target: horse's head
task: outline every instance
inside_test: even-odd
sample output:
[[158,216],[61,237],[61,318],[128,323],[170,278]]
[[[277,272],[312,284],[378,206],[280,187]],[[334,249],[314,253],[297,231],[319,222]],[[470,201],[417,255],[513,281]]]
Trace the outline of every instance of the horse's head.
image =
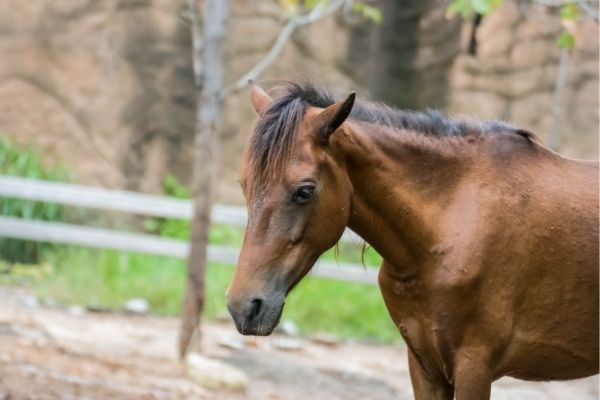
[[344,99],[323,108],[310,106],[307,100],[290,93],[274,100],[256,85],[251,85],[251,101],[260,118],[248,145],[245,159],[242,163],[241,183],[247,201],[248,223],[236,271],[228,292],[228,308],[240,333],[252,335],[269,335],[279,322],[287,293],[308,273],[320,255],[339,240],[349,219],[351,191],[351,184],[345,172],[344,160],[331,143],[331,135],[341,131],[354,103],[354,92]]

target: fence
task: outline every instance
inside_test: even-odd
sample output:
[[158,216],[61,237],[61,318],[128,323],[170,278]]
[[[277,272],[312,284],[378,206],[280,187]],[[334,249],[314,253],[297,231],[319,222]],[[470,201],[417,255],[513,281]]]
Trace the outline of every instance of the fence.
[[[137,215],[191,220],[192,216],[192,205],[190,201],[133,192],[110,190],[100,188],[11,177],[0,176],[0,197],[27,200],[126,213]],[[26,220],[0,215],[0,237],[109,249],[175,257],[186,258],[190,245],[185,241],[165,238],[149,234],[122,232],[110,229],[35,220]],[[376,283],[376,271],[356,264],[338,263],[319,261],[312,271],[312,275],[331,279],[372,284]],[[239,207],[217,204],[212,209],[211,218],[213,223],[242,227],[246,224],[247,219],[246,210]],[[236,264],[239,249],[225,246],[209,245],[208,252],[208,260],[231,264]],[[340,240],[359,244],[360,239],[348,229]]]

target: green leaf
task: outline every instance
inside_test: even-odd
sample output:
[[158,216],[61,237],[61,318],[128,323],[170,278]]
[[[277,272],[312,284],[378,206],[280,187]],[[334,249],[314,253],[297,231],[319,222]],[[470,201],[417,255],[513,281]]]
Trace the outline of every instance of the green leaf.
[[304,0],[304,6],[306,10],[311,10],[321,3],[327,3],[327,0]]
[[[28,177],[54,181],[69,181],[69,175],[63,167],[46,167],[41,160],[40,153],[32,148],[18,146],[10,141],[7,136],[2,137],[0,132],[0,174],[5,175]],[[65,218],[63,206],[52,204],[6,198],[0,198],[0,215],[5,215],[30,219],[53,221],[63,221]],[[12,262],[34,263],[38,261],[42,250],[50,247],[50,245],[37,242],[5,238],[0,238],[0,258]]]
[[369,5],[362,2],[358,2],[353,4],[352,9],[355,12],[361,14],[366,18],[370,20],[376,24],[381,24],[383,17],[380,9],[374,6]]
[[561,20],[576,20],[579,16],[579,7],[574,3],[570,3],[565,5],[561,8],[559,13]]
[[158,219],[154,218],[145,218],[143,222],[143,226],[145,231],[148,232],[153,233],[158,231],[160,227],[160,223]]
[[179,182],[179,180],[174,176],[169,174],[164,177],[163,182],[163,191],[166,195],[182,199],[187,199],[191,198],[191,192],[189,188]]
[[381,11],[377,8],[372,6],[366,5],[363,9],[363,14],[366,18],[371,20],[372,21],[376,24],[380,24],[382,20],[382,15]]
[[298,13],[299,7],[299,0],[280,0],[280,4],[283,9],[283,13],[285,17],[290,17]]
[[283,8],[287,10],[288,9],[293,8],[298,6],[299,0],[279,0],[280,3],[282,7]]
[[564,31],[558,36],[557,41],[557,46],[562,49],[566,49],[571,50],[575,48],[575,38],[570,32]]
[[502,4],[503,0],[453,0],[449,5],[447,9],[447,16],[450,18],[459,13],[464,20],[471,17],[474,12],[482,15],[486,15],[490,13]]
[[491,10],[491,0],[471,0],[471,5],[473,10],[478,13],[484,15],[488,14]]
[[473,10],[471,5],[470,0],[453,0],[449,5],[447,9],[447,17],[451,18],[455,16],[456,14],[460,14],[463,19],[468,18],[472,14]]

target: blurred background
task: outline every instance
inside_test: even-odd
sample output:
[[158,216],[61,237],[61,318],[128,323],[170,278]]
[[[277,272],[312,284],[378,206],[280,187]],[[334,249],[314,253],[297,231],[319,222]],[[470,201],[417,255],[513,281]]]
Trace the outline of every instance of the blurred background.
[[[58,0],[25,2],[2,0],[0,12],[0,130],[18,146],[35,145],[47,166],[58,162],[69,168],[77,182],[160,194],[165,175],[175,175],[183,184],[190,184],[194,115],[194,99],[190,28],[183,14],[187,6],[185,1],[114,0],[98,1]],[[408,108],[438,107],[451,114],[504,119],[547,140],[551,128],[553,96],[558,73],[560,50],[555,42],[563,29],[557,8],[549,8],[531,1],[504,1],[500,7],[481,20],[476,30],[474,54],[468,54],[474,19],[446,18],[445,1],[380,1],[381,23],[374,23],[354,13],[347,18],[339,13],[296,31],[272,66],[260,78],[266,88],[274,79],[302,75],[340,92],[356,90],[360,97]],[[571,157],[596,158],[598,154],[598,24],[583,14],[577,24],[577,39],[569,63],[558,125],[562,137],[558,150]],[[238,79],[265,56],[285,22],[285,7],[277,1],[242,0],[231,3],[225,51],[225,83]],[[244,91],[225,101],[221,130],[222,148],[218,200],[242,204],[237,182],[239,155],[251,128],[254,116]]]
[[[186,368],[174,362],[178,321],[186,286],[186,261],[194,182],[194,139],[200,102],[198,74],[195,70],[193,24],[206,28],[204,1],[168,0],[0,0],[0,237],[0,398],[23,398],[48,385],[57,388],[58,397],[175,398],[357,398],[409,398],[410,390],[401,340],[386,311],[373,278],[380,257],[370,249],[362,260],[360,241],[350,238],[322,257],[322,271],[301,284],[288,299],[279,338],[246,340],[235,335],[225,311],[224,295],[243,236],[244,204],[238,181],[239,159],[255,118],[245,88],[235,86],[244,77],[253,77],[268,89],[282,78],[306,77],[341,94],[354,89],[361,98],[408,109],[437,108],[452,116],[504,120],[538,135],[549,146],[568,157],[598,159],[599,122],[598,1],[545,0],[392,0],[350,1],[248,0],[230,1],[223,35],[222,106],[216,121],[216,177],[210,197],[219,208],[210,228],[204,314],[203,352],[235,366],[231,387],[184,368],[216,370],[211,360],[189,361]],[[496,398],[551,398],[597,398],[597,380],[573,386],[545,386],[534,393],[512,381],[501,385]],[[275,41],[291,22],[312,15],[312,21],[296,25],[278,48]],[[272,50],[277,50],[263,69],[247,76]],[[354,273],[344,276],[344,264]],[[317,383],[307,389],[306,379]]]

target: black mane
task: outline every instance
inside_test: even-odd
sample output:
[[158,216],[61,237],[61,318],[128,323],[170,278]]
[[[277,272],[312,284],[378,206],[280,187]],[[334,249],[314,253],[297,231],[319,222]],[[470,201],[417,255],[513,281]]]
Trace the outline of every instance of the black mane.
[[[306,109],[311,106],[325,108],[333,104],[339,99],[326,90],[317,88],[309,82],[290,81],[285,83],[276,91],[281,94],[276,96],[272,103],[263,113],[256,126],[248,148],[249,178],[260,186],[265,185],[280,174],[289,158],[296,137],[297,131]],[[516,133],[529,139],[534,138],[532,134],[515,128],[506,123],[498,121],[470,121],[449,119],[437,111],[428,109],[424,111],[411,111],[396,109],[383,104],[363,101],[356,101],[348,120],[355,120],[413,132],[434,138],[453,137],[491,133]]]
[[[505,132],[516,132],[515,128],[505,122],[499,121],[483,121],[477,122],[452,119],[446,117],[437,110],[427,109],[423,111],[412,111],[393,108],[381,103],[363,101],[359,100],[355,103],[349,119],[372,123],[434,136],[458,136],[476,133]],[[281,105],[288,104],[294,99],[299,99],[308,106],[324,108],[333,104],[340,99],[324,89],[316,88],[311,82],[299,82],[294,81],[285,83],[281,88],[282,94],[276,98],[283,101]]]

